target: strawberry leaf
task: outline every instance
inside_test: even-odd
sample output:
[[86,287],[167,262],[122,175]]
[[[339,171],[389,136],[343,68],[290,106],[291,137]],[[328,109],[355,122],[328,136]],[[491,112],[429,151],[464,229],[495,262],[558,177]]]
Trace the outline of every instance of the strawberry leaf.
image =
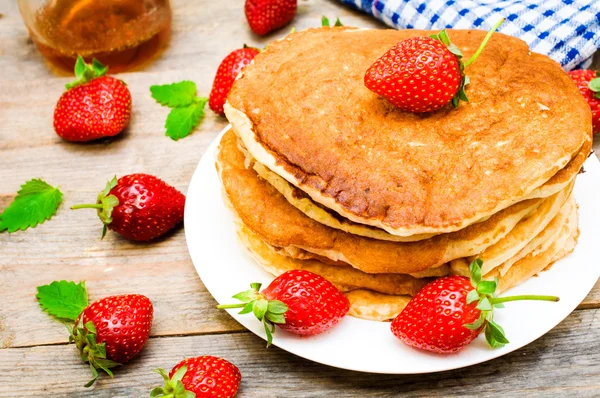
[[262,321],[267,311],[268,305],[268,300],[264,299],[260,299],[254,302],[253,310],[254,314],[258,319]]
[[193,129],[197,126],[204,117],[204,109],[208,99],[206,98],[198,98],[195,102],[185,107],[173,108],[169,114],[165,123],[166,135],[174,140],[178,140],[189,135]]
[[593,92],[596,98],[600,98],[600,77],[599,77],[592,79],[588,84],[588,88]]
[[150,90],[154,99],[163,106],[174,107],[188,106],[193,103],[196,96],[196,83],[185,80],[180,82],[164,85],[154,85],[150,87]]
[[17,194],[13,202],[4,211],[0,216],[0,232],[6,230],[10,233],[20,230],[25,230],[30,227],[34,227],[49,219],[55,214],[58,207],[62,200],[63,194],[59,189],[51,186],[40,179],[32,179],[23,184]]
[[489,320],[487,323],[485,329],[485,336],[487,340],[491,347],[495,348],[499,348],[509,343],[504,334],[504,331],[502,327],[493,321]]
[[479,294],[476,289],[474,289],[469,292],[466,299],[467,304],[470,304],[474,302],[479,300],[480,297]]
[[92,64],[87,64],[81,56],[78,55],[74,70],[76,78],[76,80],[72,82],[65,85],[66,89],[70,89],[79,85],[86,83],[95,78],[103,76],[107,73],[108,68],[94,58]]
[[465,324],[463,326],[471,330],[477,330],[483,325],[486,320],[486,314],[483,312],[481,312],[479,317],[476,321],[471,323]]
[[481,266],[483,265],[483,261],[479,259],[477,259],[472,262],[471,263],[469,267],[470,269],[470,273],[471,283],[474,288],[476,288],[482,277],[481,272]]
[[44,311],[59,319],[75,321],[88,304],[87,292],[85,286],[85,282],[76,283],[62,280],[64,281],[53,281],[50,285],[38,286],[37,289],[38,292],[36,296],[40,305]]
[[268,312],[267,312],[265,316],[267,320],[268,320],[273,323],[280,324],[284,324],[286,323],[285,318],[283,314],[275,314]]
[[239,313],[240,314],[245,314],[249,313],[253,311],[254,301],[249,301],[245,306]]
[[495,281],[482,281],[478,284],[476,289],[478,293],[488,295],[494,294],[495,291],[497,286]]
[[270,313],[275,314],[283,314],[288,311],[288,306],[282,302],[278,300],[273,300],[268,302],[268,307],[267,311]]

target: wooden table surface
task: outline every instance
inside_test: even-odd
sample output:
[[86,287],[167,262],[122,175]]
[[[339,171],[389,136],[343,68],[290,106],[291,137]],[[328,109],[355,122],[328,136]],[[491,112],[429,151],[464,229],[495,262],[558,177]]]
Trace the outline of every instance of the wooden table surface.
[[[600,385],[600,283],[574,312],[552,331],[530,345],[498,359],[464,369],[428,375],[398,376],[367,374],[336,369],[305,360],[276,348],[264,349],[264,341],[245,330],[225,312],[215,309],[216,304],[199,279],[188,255],[182,227],[151,244],[129,243],[110,231],[104,240],[100,240],[101,225],[93,211],[69,211],[71,204],[93,201],[109,177],[138,172],[153,173],[185,192],[193,172],[203,152],[227,122],[209,112],[200,127],[190,136],[176,143],[165,136],[163,126],[168,110],[153,102],[148,86],[188,79],[195,81],[201,94],[208,94],[219,62],[227,53],[243,44],[262,46],[286,32],[278,32],[262,40],[248,31],[243,12],[243,0],[175,0],[172,42],[161,58],[144,69],[120,75],[128,84],[133,96],[133,117],[128,131],[110,143],[74,144],[60,140],[52,130],[53,107],[69,78],[52,75],[27,35],[14,0],[0,0],[0,111],[0,210],[9,205],[22,182],[38,177],[61,187],[65,198],[55,217],[37,228],[12,234],[0,233],[0,397],[145,397],[162,379],[150,371],[160,366],[168,369],[187,356],[209,354],[227,358],[239,367],[244,377],[239,397],[379,396],[553,396],[598,396]],[[156,307],[151,339],[139,357],[117,371],[114,380],[104,376],[92,389],[82,387],[89,379],[89,370],[78,358],[75,347],[67,344],[65,327],[41,311],[35,299],[36,286],[62,279],[86,280],[91,301],[112,294],[139,293],[149,296]],[[329,0],[299,0],[298,15],[293,23],[298,29],[319,25],[321,15],[340,16],[347,26],[382,27],[377,22]]]

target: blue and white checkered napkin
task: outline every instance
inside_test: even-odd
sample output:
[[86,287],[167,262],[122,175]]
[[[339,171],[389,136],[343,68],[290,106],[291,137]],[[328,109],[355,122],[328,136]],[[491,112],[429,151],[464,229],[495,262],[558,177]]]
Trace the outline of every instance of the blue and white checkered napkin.
[[502,1],[482,0],[340,0],[345,4],[364,11],[374,16],[390,26],[400,29],[410,28],[440,30],[444,28],[473,29],[489,30],[494,23],[504,16],[507,20],[498,30],[503,33],[520,38],[529,44],[532,51],[548,55],[562,65],[565,70],[584,68],[590,65],[594,53],[600,46],[600,0],[506,0]]

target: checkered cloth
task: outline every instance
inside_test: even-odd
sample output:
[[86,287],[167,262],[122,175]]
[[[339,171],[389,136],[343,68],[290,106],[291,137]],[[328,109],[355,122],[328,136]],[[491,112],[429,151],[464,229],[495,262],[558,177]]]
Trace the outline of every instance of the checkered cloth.
[[562,65],[565,70],[588,67],[591,63],[593,54],[600,46],[600,0],[507,0],[501,1],[483,0],[340,0],[342,3],[369,13],[394,28],[408,28],[440,30],[444,28],[468,29],[472,28],[487,30],[503,16],[507,19],[498,30],[503,33],[520,38],[528,43],[532,51],[548,55]]

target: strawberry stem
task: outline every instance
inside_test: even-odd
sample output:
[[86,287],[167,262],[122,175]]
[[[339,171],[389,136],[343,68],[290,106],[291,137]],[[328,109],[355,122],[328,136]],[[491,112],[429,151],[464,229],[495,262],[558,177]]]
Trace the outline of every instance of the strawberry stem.
[[512,301],[529,300],[546,301],[557,302],[560,300],[558,296],[536,295],[516,295],[518,296],[499,297],[489,298],[490,303],[493,304],[503,303]]
[[217,305],[216,309],[228,309],[237,308],[241,308],[245,307],[247,303],[241,303],[239,304],[229,304]]
[[98,209],[102,209],[103,205],[101,204],[79,204],[71,206],[71,209],[75,210],[78,209],[89,208]]
[[475,53],[465,62],[464,63],[464,67],[466,67],[473,63],[481,53],[485,47],[492,35],[505,20],[505,18],[502,18],[489,30],[479,47]]

